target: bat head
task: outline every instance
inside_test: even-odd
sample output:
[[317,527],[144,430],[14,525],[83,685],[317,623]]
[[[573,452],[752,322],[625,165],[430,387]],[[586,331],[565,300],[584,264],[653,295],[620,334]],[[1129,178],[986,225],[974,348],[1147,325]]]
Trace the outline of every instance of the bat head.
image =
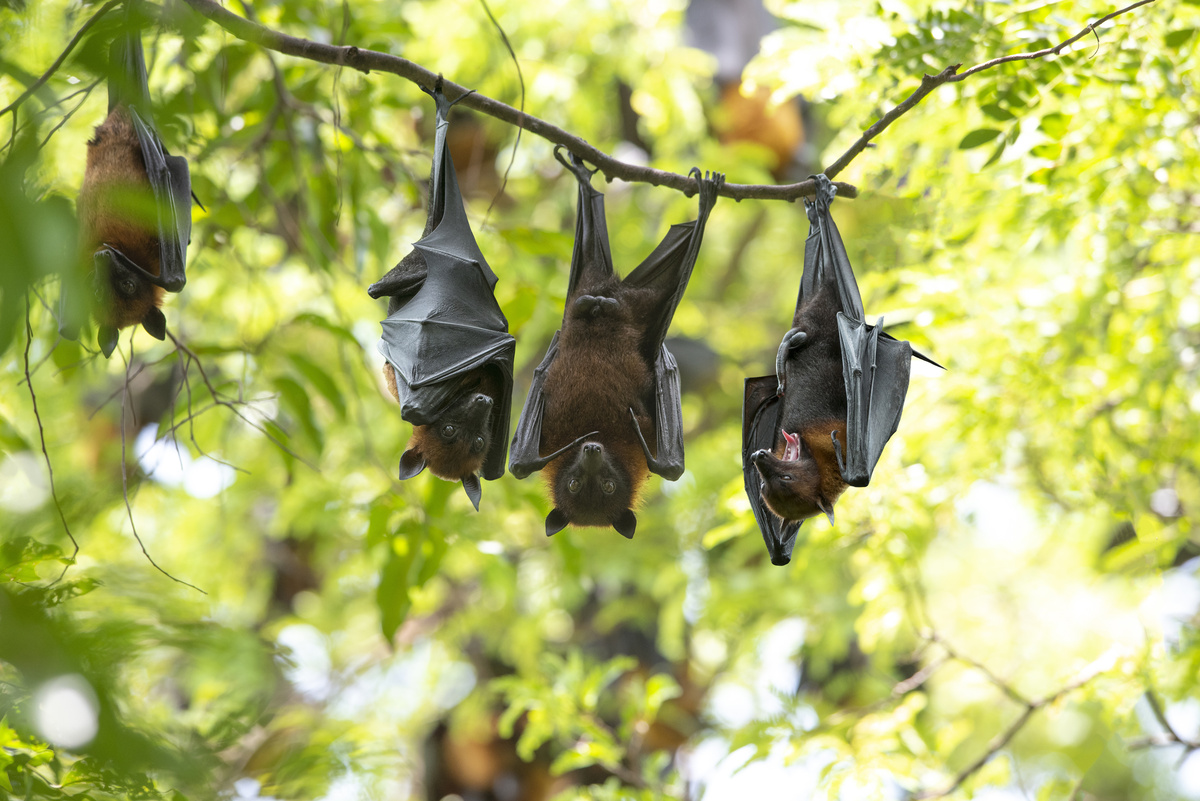
[[401,458],[399,476],[401,480],[416,476],[427,467],[437,477],[452,481],[462,481],[468,496],[478,510],[481,488],[478,476],[488,451],[492,433],[491,418],[494,402],[490,396],[482,393],[466,393],[458,399],[431,425],[416,426],[407,448]]
[[137,272],[130,269],[114,256],[108,248],[102,248],[93,255],[92,287],[95,295],[95,315],[101,330],[100,344],[107,358],[112,352],[110,345],[115,345],[115,330],[140,323],[153,336],[160,340],[165,339],[166,325],[165,317],[158,307],[163,297],[163,291]]
[[[841,492],[833,493],[823,485],[821,468],[815,458],[802,445],[794,458],[779,458],[767,449],[757,450],[750,458],[762,478],[761,495],[768,508],[782,519],[793,521],[801,521],[824,513],[833,524],[833,504]],[[790,447],[785,450],[785,457],[792,455]]]
[[585,442],[574,456],[565,455],[554,463],[559,466],[549,475],[555,507],[546,518],[546,536],[555,534],[567,525],[613,527],[624,537],[631,539],[635,532],[637,520],[631,508],[636,488],[629,472],[612,450],[597,442]]

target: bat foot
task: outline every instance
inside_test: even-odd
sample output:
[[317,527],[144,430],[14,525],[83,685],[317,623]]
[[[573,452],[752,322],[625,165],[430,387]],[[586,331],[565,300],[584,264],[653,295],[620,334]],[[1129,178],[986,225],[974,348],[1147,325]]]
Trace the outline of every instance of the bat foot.
[[620,304],[616,299],[602,296],[584,295],[575,300],[574,305],[576,314],[586,316],[597,317],[607,311],[615,311]]

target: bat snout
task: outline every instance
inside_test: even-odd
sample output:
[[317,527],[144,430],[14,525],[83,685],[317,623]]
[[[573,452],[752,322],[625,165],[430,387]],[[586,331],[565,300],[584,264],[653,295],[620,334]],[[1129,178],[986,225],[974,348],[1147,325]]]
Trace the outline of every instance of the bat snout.
[[481,393],[477,393],[471,400],[471,406],[481,406],[487,408],[491,408],[494,403],[493,399],[488,395]]

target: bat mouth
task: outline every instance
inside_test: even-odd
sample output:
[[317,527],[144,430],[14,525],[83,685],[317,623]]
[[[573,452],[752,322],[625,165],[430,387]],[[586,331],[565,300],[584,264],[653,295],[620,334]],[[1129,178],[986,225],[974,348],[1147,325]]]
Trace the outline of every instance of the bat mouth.
[[781,433],[786,441],[784,452],[781,458],[782,461],[793,462],[798,461],[802,452],[802,443],[798,434],[792,434],[781,428]]

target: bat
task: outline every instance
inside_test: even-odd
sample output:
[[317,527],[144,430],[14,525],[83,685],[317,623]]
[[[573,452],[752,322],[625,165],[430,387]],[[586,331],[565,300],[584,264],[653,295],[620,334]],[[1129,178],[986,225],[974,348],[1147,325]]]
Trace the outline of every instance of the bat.
[[[85,173],[77,204],[80,227],[80,259],[94,295],[92,309],[98,325],[98,345],[107,359],[115,349],[118,329],[140,323],[155,339],[164,340],[167,322],[160,308],[164,292],[181,292],[186,282],[186,252],[190,239],[192,194],[187,159],[168,154],[154,126],[140,31],[127,21],[127,31],[119,34],[112,47],[108,115],[89,141]],[[78,337],[74,300],[64,291],[61,333],[70,340]]]
[[797,532],[803,520],[823,513],[833,524],[835,503],[847,486],[866,487],[885,445],[898,426],[909,381],[911,356],[941,366],[882,331],[882,317],[874,326],[867,324],[855,277],[839,233],[828,210],[837,190],[825,175],[818,175],[819,190],[813,202],[804,201],[811,228],[805,246],[803,273],[791,329],[783,337],[777,352],[775,375],[746,379],[743,408],[742,456],[745,489],[774,565],[788,564]]
[[470,226],[446,142],[450,104],[444,96],[440,77],[432,95],[436,108],[436,129],[427,221],[422,238],[396,266],[367,290],[372,298],[390,297],[378,349],[385,359],[384,374],[389,390],[401,407],[401,417],[415,427],[400,461],[399,479],[413,478],[427,467],[437,478],[460,482],[477,511],[481,496],[480,475],[491,481],[503,476],[507,455],[515,338],[508,333],[508,323],[493,294],[497,279],[479,249]]
[[663,342],[694,267],[708,217],[725,176],[691,171],[698,183],[699,215],[695,221],[673,226],[657,248],[622,280],[614,272],[605,219],[603,195],[590,186],[593,172],[573,153],[569,163],[557,148],[554,155],[578,180],[578,212],[564,318],[535,374],[512,441],[509,469],[519,480],[542,469],[555,506],[544,521],[547,537],[569,525],[611,527],[627,538],[633,538],[637,523],[633,507],[641,486],[650,472],[676,481],[685,469],[679,378],[676,361]]

